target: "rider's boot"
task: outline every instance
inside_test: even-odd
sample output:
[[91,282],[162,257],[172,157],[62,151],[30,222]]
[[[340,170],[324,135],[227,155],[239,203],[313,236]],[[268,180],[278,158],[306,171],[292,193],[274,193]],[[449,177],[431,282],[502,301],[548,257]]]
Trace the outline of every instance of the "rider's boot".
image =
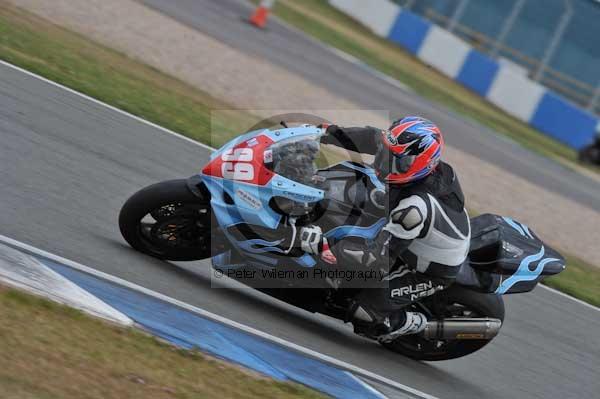
[[395,309],[388,312],[379,311],[365,303],[355,302],[351,309],[351,313],[350,320],[354,327],[354,333],[374,339],[376,339],[380,342],[390,342],[401,336],[419,333],[425,329],[427,322],[426,316],[419,312],[406,311],[402,309]]

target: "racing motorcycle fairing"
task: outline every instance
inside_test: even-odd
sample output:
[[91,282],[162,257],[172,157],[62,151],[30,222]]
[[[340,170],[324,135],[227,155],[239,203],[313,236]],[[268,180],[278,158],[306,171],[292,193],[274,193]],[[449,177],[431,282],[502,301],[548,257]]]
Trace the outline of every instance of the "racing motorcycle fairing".
[[[359,217],[363,212],[348,195],[368,197],[367,186],[376,186],[381,192],[383,185],[377,179],[374,171],[368,167],[350,162],[339,162],[330,167],[317,170],[317,163],[325,164],[330,159],[337,160],[338,155],[320,153],[319,141],[324,131],[311,125],[273,130],[258,130],[239,137],[211,155],[211,160],[202,171],[200,178],[210,193],[211,205],[215,219],[234,249],[262,267],[282,267],[290,263],[303,267],[313,267],[318,263],[313,256],[306,254],[295,256],[281,256],[284,252],[279,245],[283,240],[269,233],[277,228],[284,218],[311,217],[312,221],[322,226],[325,236],[334,240],[349,236],[357,237],[368,240],[375,237],[384,224],[381,216]],[[226,267],[228,254],[212,260],[215,266]],[[197,184],[198,179],[193,177],[189,180]]]
[[211,207],[220,226],[224,229],[239,223],[245,223],[275,229],[282,219],[282,214],[275,211],[269,202],[275,197],[280,197],[299,202],[313,203],[323,199],[324,193],[322,189],[295,181],[274,171],[268,165],[273,162],[273,147],[278,143],[297,138],[316,141],[323,131],[315,127],[299,127],[274,131],[266,129],[248,133],[233,140],[211,155],[211,160],[202,171],[201,176],[211,195]]

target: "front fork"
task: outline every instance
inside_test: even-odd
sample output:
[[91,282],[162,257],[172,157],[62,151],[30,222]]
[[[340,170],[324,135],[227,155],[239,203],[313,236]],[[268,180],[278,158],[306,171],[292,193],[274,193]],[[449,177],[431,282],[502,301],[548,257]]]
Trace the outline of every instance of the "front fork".
[[[211,220],[210,224],[211,230],[211,256],[216,256],[230,249],[230,245],[214,215],[211,208],[210,213]],[[211,194],[204,183],[200,174],[196,174],[188,178],[186,182],[188,189],[197,197],[203,201],[210,202]]]
[[200,174],[189,177],[186,181],[187,187],[195,196],[201,199],[210,201],[210,197],[211,195],[209,191],[206,187],[204,183]]

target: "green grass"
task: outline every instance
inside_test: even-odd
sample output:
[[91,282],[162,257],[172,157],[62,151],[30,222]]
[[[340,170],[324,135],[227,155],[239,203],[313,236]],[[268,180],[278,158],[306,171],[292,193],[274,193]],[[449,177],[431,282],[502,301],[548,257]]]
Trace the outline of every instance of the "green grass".
[[542,283],[596,306],[600,307],[600,271],[598,268],[588,264],[575,257],[566,255],[567,267],[563,272],[558,275],[545,279]]
[[419,94],[433,102],[441,104],[456,112],[492,129],[543,155],[565,160],[571,163],[577,160],[576,151],[556,141],[509,115],[477,95],[419,61],[410,54],[394,44],[376,36],[354,20],[330,6],[326,0],[306,0],[300,1],[278,0],[273,12],[287,22],[319,40],[356,57],[378,70],[402,82]]
[[181,350],[160,341],[135,329],[124,329],[86,315],[74,309],[14,290],[0,286],[0,365],[0,396],[7,399],[44,398],[78,399],[83,398],[164,398],[243,398],[247,399],[270,398],[322,398],[323,396],[300,385],[277,382],[259,375],[208,357],[196,351]]
[[[228,105],[173,78],[132,60],[117,52],[108,49],[20,10],[6,6],[0,2],[0,58],[93,97],[202,142],[210,142],[210,111],[216,109],[231,109]],[[583,300],[600,306],[600,269],[570,257],[567,271],[547,280],[548,284]],[[250,115],[230,113],[215,122],[219,131],[229,132],[220,136],[211,144],[218,145],[256,121]],[[307,0],[293,4],[314,5],[322,18],[329,18],[337,23],[350,24],[350,20],[316,0]],[[394,47],[394,54],[400,52],[399,58],[407,61],[403,68],[393,68],[399,75],[406,69],[407,77],[411,76],[409,71],[420,66],[418,62]],[[356,42],[333,31],[332,36],[334,40],[343,42],[348,47],[356,46]],[[325,29],[321,24],[306,18],[305,28],[310,30]],[[378,43],[370,50],[359,46],[356,51],[365,51],[364,56],[389,43]],[[297,11],[286,11],[287,0],[279,0],[279,13]],[[366,35],[360,28],[355,27],[355,34]],[[473,106],[483,106],[481,100],[473,101]],[[434,74],[438,82],[445,78]]]

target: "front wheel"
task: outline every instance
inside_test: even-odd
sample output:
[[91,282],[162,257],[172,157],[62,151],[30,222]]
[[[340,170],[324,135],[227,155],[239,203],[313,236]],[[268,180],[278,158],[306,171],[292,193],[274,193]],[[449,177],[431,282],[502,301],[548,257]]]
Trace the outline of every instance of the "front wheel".
[[[504,320],[505,310],[502,296],[493,294],[486,294],[472,291],[460,286],[454,286],[445,291],[441,292],[422,304],[417,304],[415,309],[428,314],[428,317],[432,317],[432,312],[438,318],[482,318],[486,317]],[[492,340],[449,340],[445,341],[433,340],[428,340],[418,335],[410,335],[401,337],[389,343],[381,344],[386,348],[415,360],[436,361],[453,359],[465,356],[479,350]]]
[[211,256],[211,227],[212,223],[211,216],[210,199],[207,192],[202,198],[192,193],[188,187],[186,180],[181,179],[161,182],[147,187],[137,192],[125,202],[119,215],[119,225],[121,233],[126,241],[136,250],[161,259],[180,261],[188,261],[204,259]]

